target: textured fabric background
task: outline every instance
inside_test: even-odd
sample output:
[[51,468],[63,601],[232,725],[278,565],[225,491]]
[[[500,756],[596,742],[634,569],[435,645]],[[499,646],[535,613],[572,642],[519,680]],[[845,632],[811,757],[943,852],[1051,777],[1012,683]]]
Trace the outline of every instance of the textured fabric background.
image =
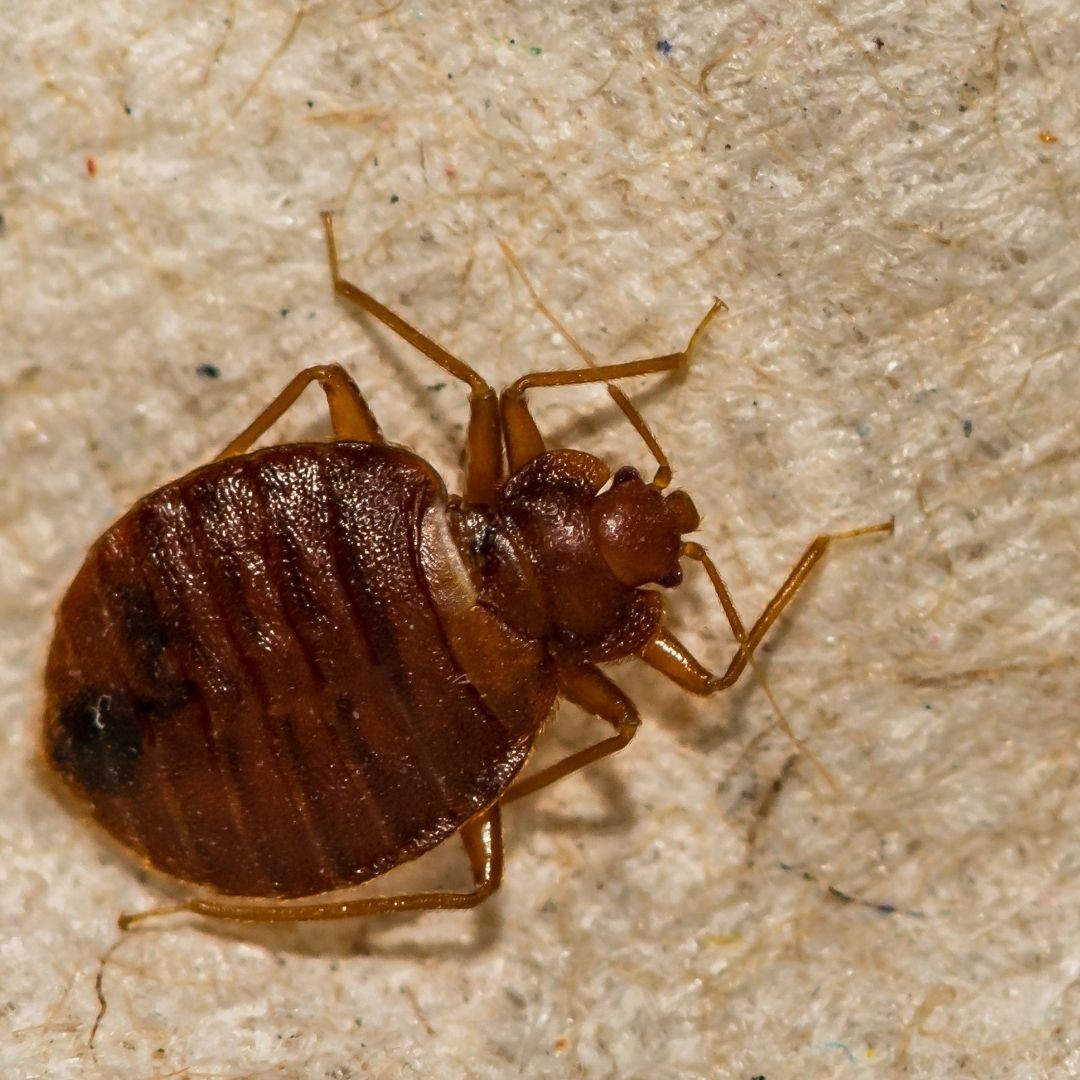
[[[759,3],[336,3],[5,0],[0,28],[0,1073],[5,1077],[799,1077],[1064,1077],[1080,1075],[1080,749],[1077,709],[1077,206],[1080,19],[1069,0]],[[91,1051],[96,979],[120,912],[153,906],[163,895],[53,800],[34,766],[41,672],[55,605],[90,541],[137,496],[215,454],[302,365],[338,358],[354,371],[390,437],[426,453],[457,486],[465,394],[404,345],[333,303],[316,212],[338,206],[346,272],[500,384],[529,369],[576,363],[509,268],[496,240],[510,244],[552,308],[597,356],[629,359],[680,348],[715,294],[729,302],[685,378],[642,381],[631,388],[705,517],[702,532],[747,619],[756,614],[814,533],[896,517],[897,533],[837,549],[761,653],[769,688],[805,748],[794,745],[753,677],[716,700],[693,701],[635,663],[615,672],[646,718],[627,753],[506,812],[507,876],[503,891],[480,911],[317,927],[250,929],[175,917],[129,935],[104,968],[108,1010]],[[647,467],[647,452],[599,391],[536,394],[541,423],[554,440]],[[702,575],[693,568],[670,604],[676,630],[718,666],[732,643]],[[387,886],[466,880],[456,841]],[[280,438],[323,434],[324,408],[314,392],[278,426]],[[545,754],[594,732],[567,707]]]

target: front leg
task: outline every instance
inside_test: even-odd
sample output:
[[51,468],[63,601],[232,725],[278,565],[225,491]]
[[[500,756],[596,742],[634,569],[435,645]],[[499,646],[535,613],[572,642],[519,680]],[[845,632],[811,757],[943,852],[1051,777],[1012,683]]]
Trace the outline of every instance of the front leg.
[[545,450],[544,440],[529,410],[524,393],[530,389],[607,382],[612,396],[657,458],[664,478],[658,486],[665,487],[670,477],[670,468],[666,458],[648,427],[621,390],[610,384],[618,380],[681,369],[690,363],[697,344],[708,325],[719,312],[726,310],[726,304],[716,299],[695,329],[686,348],[674,353],[634,361],[566,370],[539,371],[522,376],[501,394],[500,404],[508,464],[512,473]]
[[895,524],[891,521],[839,533],[818,535],[810,544],[748,632],[744,626],[718,570],[700,545],[691,542],[683,545],[682,555],[702,563],[739,645],[722,675],[711,673],[670,633],[662,629],[639,654],[641,659],[689,692],[704,696],[728,688],[737,680],[768,631],[804,584],[831,544],[877,533],[892,533]]

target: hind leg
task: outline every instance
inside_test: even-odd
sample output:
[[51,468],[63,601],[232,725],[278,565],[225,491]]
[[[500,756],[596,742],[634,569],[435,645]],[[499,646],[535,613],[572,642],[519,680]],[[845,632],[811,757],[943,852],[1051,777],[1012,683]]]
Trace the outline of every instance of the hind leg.
[[298,373],[260,414],[216,456],[215,461],[245,452],[289,409],[312,382],[318,382],[325,393],[335,438],[368,442],[384,442],[373,414],[355,383],[339,364],[312,366]]
[[145,919],[185,911],[217,918],[247,922],[295,922],[335,920],[390,912],[438,909],[457,910],[475,907],[494,893],[501,883],[503,872],[503,848],[499,806],[495,805],[461,827],[460,833],[473,874],[474,890],[464,893],[438,891],[391,896],[379,896],[335,901],[326,898],[291,903],[265,904],[227,899],[193,898],[181,904],[120,916],[119,927],[126,930],[133,924]]

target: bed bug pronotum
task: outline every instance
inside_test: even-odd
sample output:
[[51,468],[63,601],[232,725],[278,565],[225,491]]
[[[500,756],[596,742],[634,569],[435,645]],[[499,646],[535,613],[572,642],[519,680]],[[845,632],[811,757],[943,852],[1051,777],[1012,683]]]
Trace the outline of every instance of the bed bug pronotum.
[[[334,292],[380,321],[470,389],[465,494],[451,497],[430,464],[385,439],[356,384],[337,364],[303,370],[215,460],[143,497],[94,544],[61,604],[46,671],[45,754],[50,765],[107,833],[144,863],[196,890],[182,903],[121,920],[180,910],[251,922],[331,919],[398,910],[472,907],[495,891],[503,874],[500,808],[626,746],[640,723],[634,705],[597,666],[634,655],[687,691],[705,696],[730,686],[832,541],[891,531],[891,522],[815,538],[755,623],[746,630],[719,574],[700,544],[683,539],[700,521],[689,494],[667,490],[672,472],[655,437],[614,381],[684,367],[722,302],[714,302],[682,351],[634,362],[525,374],[498,396],[480,375],[339,274],[331,215],[323,215]],[[659,463],[651,481],[576,449],[548,450],[528,410],[526,391],[602,381]],[[707,671],[665,627],[662,588],[679,585],[682,558],[701,562],[738,643],[725,672]],[[424,852],[459,832],[475,879],[473,891],[355,897],[344,892]],[[560,695],[611,726],[611,736],[521,780],[518,776]],[[326,393],[334,439],[249,449],[313,381]]]

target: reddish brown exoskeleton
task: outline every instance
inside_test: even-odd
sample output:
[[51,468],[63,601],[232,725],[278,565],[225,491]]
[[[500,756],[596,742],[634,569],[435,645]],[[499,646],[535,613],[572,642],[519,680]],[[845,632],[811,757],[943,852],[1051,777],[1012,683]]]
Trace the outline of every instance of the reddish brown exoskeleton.
[[[640,723],[634,705],[599,669],[603,663],[635,655],[689,692],[705,695],[729,687],[832,541],[891,530],[892,522],[815,538],[753,626],[746,630],[714,565],[699,545],[683,538],[698,527],[698,513],[685,491],[666,492],[672,471],[647,426],[613,381],[681,368],[723,303],[715,301],[683,351],[635,362],[524,375],[499,396],[478,374],[339,274],[331,217],[323,217],[335,292],[375,317],[470,389],[465,495],[451,497],[429,463],[385,440],[363,396],[341,366],[316,366],[303,371],[214,461],[142,498],[94,544],[60,607],[47,669],[44,743],[48,763],[109,834],[147,865],[203,890],[169,909],[249,921],[331,919],[396,910],[472,907],[496,890],[502,877],[501,807],[626,746]],[[547,450],[525,402],[528,389],[603,382],[659,461],[652,481],[578,450]],[[662,594],[646,585],[677,586],[683,557],[702,563],[739,644],[725,672],[710,673],[665,627]],[[358,898],[334,896],[429,850],[458,831],[476,882],[473,891]],[[524,779],[517,778],[560,695],[610,724],[613,735]],[[313,381],[326,392],[334,440],[249,449]]]

